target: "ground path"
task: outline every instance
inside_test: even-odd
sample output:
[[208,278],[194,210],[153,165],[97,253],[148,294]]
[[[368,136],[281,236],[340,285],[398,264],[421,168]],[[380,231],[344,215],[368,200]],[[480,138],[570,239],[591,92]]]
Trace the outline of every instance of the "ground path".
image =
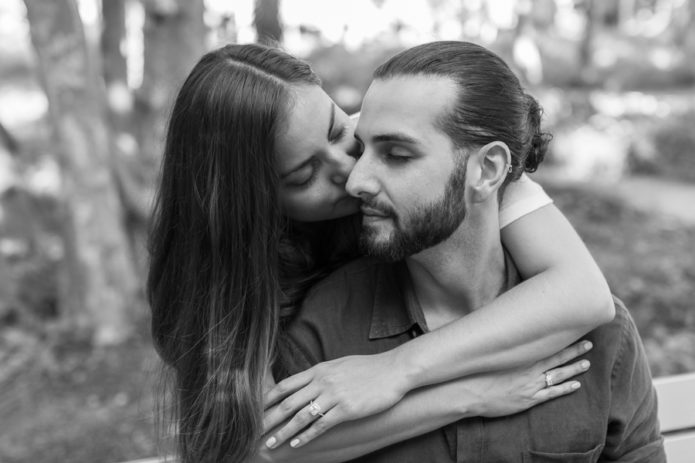
[[695,184],[646,176],[626,176],[617,181],[599,180],[580,180],[572,179],[558,170],[546,167],[533,176],[541,183],[558,186],[575,186],[618,197],[636,209],[651,213],[657,213],[669,218],[674,219],[688,226],[695,226]]

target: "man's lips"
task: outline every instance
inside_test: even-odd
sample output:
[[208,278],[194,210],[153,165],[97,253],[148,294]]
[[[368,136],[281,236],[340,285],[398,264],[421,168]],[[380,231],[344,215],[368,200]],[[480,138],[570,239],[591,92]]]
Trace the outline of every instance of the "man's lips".
[[373,208],[368,206],[362,205],[361,208],[362,213],[364,216],[375,217],[380,217],[385,218],[391,216],[388,213],[378,209]]

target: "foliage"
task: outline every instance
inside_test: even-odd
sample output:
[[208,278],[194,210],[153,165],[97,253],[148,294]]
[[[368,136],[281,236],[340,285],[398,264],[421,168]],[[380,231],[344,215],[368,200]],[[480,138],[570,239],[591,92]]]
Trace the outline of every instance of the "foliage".
[[691,182],[695,181],[695,133],[693,129],[695,125],[695,112],[691,112],[679,117],[653,121],[645,128],[645,144],[633,146],[628,158],[630,170],[635,173],[658,176]]
[[695,243],[695,227],[688,227],[663,217],[657,211],[646,213],[628,207],[618,199],[579,188],[566,188],[550,187],[548,191],[562,211],[566,214],[587,244],[604,272],[615,295],[623,300],[635,319],[646,346],[652,372],[657,376],[695,371],[695,314],[692,309],[695,280],[695,254],[692,250]]

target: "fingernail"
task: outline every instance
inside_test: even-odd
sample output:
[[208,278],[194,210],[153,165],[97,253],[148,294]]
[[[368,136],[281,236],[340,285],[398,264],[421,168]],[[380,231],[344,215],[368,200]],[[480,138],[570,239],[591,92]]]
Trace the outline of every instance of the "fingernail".
[[585,341],[583,345],[585,350],[590,350],[593,346],[593,344],[589,341]]
[[274,437],[270,437],[266,442],[266,446],[270,448],[272,448],[276,445],[277,441],[278,440]]
[[581,385],[580,384],[579,382],[573,382],[570,387],[574,390],[579,389]]
[[300,440],[299,439],[295,439],[290,442],[290,446],[294,448],[298,446],[300,442]]
[[590,362],[587,360],[582,360],[580,363],[580,367],[583,369],[588,369],[590,365]]

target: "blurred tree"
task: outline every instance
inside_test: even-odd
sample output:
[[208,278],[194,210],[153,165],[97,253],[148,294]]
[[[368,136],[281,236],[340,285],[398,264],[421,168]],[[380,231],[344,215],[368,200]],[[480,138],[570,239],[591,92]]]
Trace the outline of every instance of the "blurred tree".
[[142,164],[137,155],[137,143],[134,133],[135,129],[133,113],[133,96],[128,84],[128,63],[125,51],[126,35],[126,18],[128,9],[134,2],[130,0],[102,0],[102,28],[100,44],[100,53],[107,98],[111,147],[112,171],[123,207],[127,234],[129,239],[131,255],[141,280],[145,279],[146,265],[142,243],[151,201],[151,186],[145,186],[152,176],[142,176]]
[[114,86],[127,88],[127,65],[126,56],[124,52],[124,46],[126,31],[126,0],[104,0],[102,3],[102,11],[103,23],[101,38],[101,48],[104,80],[108,91]]
[[49,118],[54,130],[55,148],[62,171],[63,191],[63,208],[64,268],[59,295],[61,313],[72,328],[88,329],[94,342],[101,345],[121,342],[129,336],[133,321],[132,312],[139,285],[127,250],[128,244],[122,220],[122,209],[110,169],[109,135],[104,108],[104,94],[100,73],[90,55],[75,0],[25,0],[30,26],[31,39],[37,55],[40,78],[49,102]]
[[[137,90],[132,107],[128,99],[130,94],[123,95],[119,92],[109,93],[111,112],[116,121],[128,121],[125,125],[115,124],[114,150],[115,154],[114,171],[124,208],[131,250],[138,273],[143,282],[147,265],[144,244],[162,151],[166,121],[175,93],[195,63],[205,51],[206,28],[203,20],[204,10],[204,0],[140,0],[145,11],[143,73],[142,86]],[[120,33],[123,11],[120,7],[110,6],[108,12],[104,9],[104,21],[112,23],[110,27],[105,26],[104,33],[114,30],[113,37],[102,37],[102,43],[105,59],[111,56],[121,59],[113,48],[117,46],[116,31]],[[119,88],[116,84],[124,77],[124,71],[120,66],[105,77],[112,90]],[[122,111],[123,117],[116,117],[118,111]],[[113,0],[103,0],[104,6]]]
[[[158,169],[160,156],[163,148],[164,128],[173,96],[196,62],[206,50],[205,41],[206,30],[203,18],[204,14],[204,0],[141,0],[145,8],[143,83],[137,95],[138,144],[141,160],[145,163],[148,174],[155,174]],[[153,177],[149,177],[147,185],[154,185]]]
[[256,29],[257,42],[263,44],[271,45],[282,42],[283,34],[282,25],[280,19],[280,0],[255,0],[254,17],[254,25]]
[[597,3],[593,0],[582,0],[581,5],[584,11],[585,23],[581,40],[579,44],[579,61],[580,77],[583,84],[590,84],[594,82],[596,75],[593,60],[593,55],[597,18]]

